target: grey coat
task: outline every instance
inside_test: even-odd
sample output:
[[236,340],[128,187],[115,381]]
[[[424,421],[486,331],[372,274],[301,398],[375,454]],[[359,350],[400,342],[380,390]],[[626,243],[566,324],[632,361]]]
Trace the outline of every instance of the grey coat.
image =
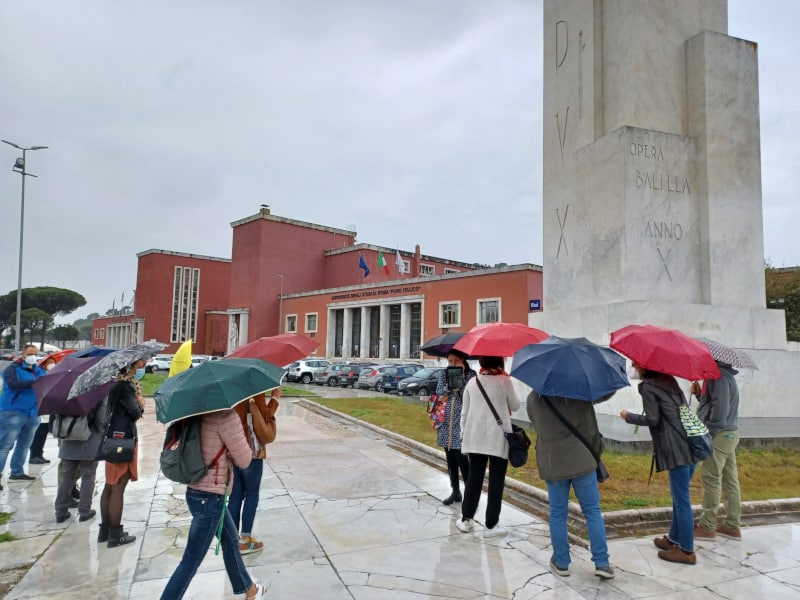
[[[527,398],[526,408],[528,416],[536,431],[536,452],[539,477],[547,481],[552,481],[576,478],[588,474],[596,469],[597,463],[589,450],[561,421],[552,411],[536,391],[532,391]],[[600,456],[603,450],[602,436],[599,431],[593,404],[587,401],[555,397],[547,397],[554,407],[589,443],[596,454]]]
[[698,411],[698,416],[708,428],[713,437],[721,431],[727,431],[738,430],[739,426],[738,419],[739,393],[735,377],[738,372],[729,366],[717,362],[722,378],[715,380],[705,380],[705,392],[700,397]]
[[688,442],[684,435],[679,413],[679,404],[686,404],[686,399],[673,376],[661,374],[656,377],[645,379],[639,384],[639,391],[643,401],[644,413],[640,415],[628,412],[626,418],[626,423],[649,426],[655,459],[656,469],[659,472],[683,465],[696,463],[691,454]]
[[85,461],[93,461],[97,459],[99,449],[106,431],[107,421],[107,410],[108,398],[106,397],[96,409],[90,422],[90,426],[91,434],[88,440],[82,441],[62,440],[60,444],[59,454],[59,458],[66,460]]

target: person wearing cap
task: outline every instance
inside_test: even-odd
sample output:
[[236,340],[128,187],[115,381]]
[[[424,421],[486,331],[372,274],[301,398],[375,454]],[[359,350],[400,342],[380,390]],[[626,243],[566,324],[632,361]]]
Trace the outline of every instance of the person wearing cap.
[[[29,464],[49,464],[51,461],[45,458],[43,454],[47,435],[49,432],[49,422],[45,420],[40,415],[40,423],[34,434],[32,442],[30,446],[29,459]],[[38,364],[47,372],[55,366],[56,360],[51,356],[46,356]]]
[[4,471],[9,452],[14,448],[11,460],[9,480],[33,481],[35,477],[28,475],[23,471],[29,449],[35,432],[40,423],[35,393],[32,387],[35,380],[45,375],[46,371],[37,364],[38,347],[30,344],[24,347],[20,356],[2,372],[3,386],[0,396],[0,474]]

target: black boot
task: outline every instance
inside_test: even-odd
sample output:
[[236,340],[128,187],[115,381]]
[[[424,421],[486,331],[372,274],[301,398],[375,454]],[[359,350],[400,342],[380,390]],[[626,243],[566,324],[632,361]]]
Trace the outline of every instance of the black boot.
[[99,527],[97,540],[99,544],[100,543],[107,542],[109,538],[109,529],[107,525],[101,523]]
[[461,502],[463,498],[458,488],[455,488],[449,497],[442,500],[443,505],[450,505],[456,502]]
[[121,545],[127,544],[135,541],[136,537],[124,532],[122,527],[118,527],[116,528],[109,528],[108,531],[109,539],[108,537],[107,547],[112,548]]

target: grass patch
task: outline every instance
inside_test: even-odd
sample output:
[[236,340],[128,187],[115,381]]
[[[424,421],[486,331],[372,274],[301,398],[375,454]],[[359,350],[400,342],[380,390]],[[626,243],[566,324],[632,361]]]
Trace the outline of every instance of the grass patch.
[[13,541],[17,539],[14,535],[9,532],[3,532],[5,533],[0,533],[0,543]]
[[0,512],[0,525],[4,525],[8,523],[10,520],[13,513],[4,512]]
[[[651,455],[626,454],[615,452],[604,452],[603,459],[611,475],[610,479],[600,485],[602,510],[609,511],[636,508],[672,506],[667,472],[654,473],[648,485],[651,461]],[[800,497],[800,452],[791,449],[780,448],[776,449],[741,449],[736,451],[742,499],[746,501]],[[384,396],[379,398],[319,398],[314,400],[320,404],[427,445],[437,449],[436,434],[422,404]],[[546,490],[545,482],[539,478],[536,463],[535,451],[532,446],[528,463],[520,468],[509,467],[508,475],[515,479]],[[692,479],[690,490],[692,502],[699,504],[703,498],[699,472]],[[535,441],[535,434],[529,432],[531,439]]]

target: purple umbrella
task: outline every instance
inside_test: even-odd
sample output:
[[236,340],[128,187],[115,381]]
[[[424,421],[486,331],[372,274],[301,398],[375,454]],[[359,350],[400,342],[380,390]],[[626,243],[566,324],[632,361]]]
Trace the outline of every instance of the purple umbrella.
[[75,380],[85,371],[101,360],[100,356],[82,358],[71,355],[66,357],[45,375],[34,382],[33,387],[36,394],[39,414],[56,414],[76,416],[88,415],[103,399],[108,394],[113,382],[101,386],[68,400],[68,394]]

